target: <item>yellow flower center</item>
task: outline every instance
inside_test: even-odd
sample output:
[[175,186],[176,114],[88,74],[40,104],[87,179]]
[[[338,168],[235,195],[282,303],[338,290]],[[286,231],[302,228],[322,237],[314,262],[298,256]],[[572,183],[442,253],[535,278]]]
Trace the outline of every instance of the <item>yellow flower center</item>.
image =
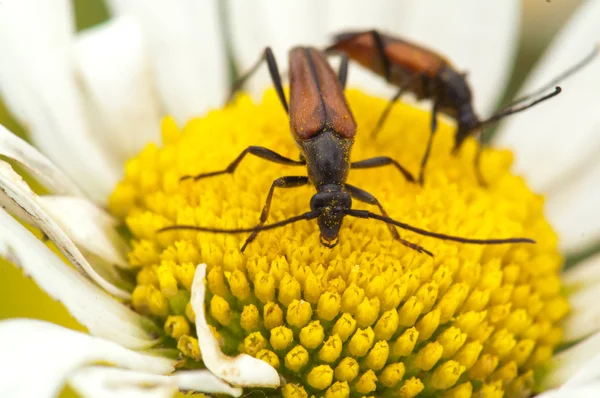
[[[256,225],[270,185],[278,176],[307,174],[305,168],[278,165],[248,156],[233,175],[223,175],[196,181],[179,181],[182,176],[224,169],[247,146],[260,145],[297,160],[298,150],[289,134],[289,121],[272,91],[257,105],[243,95],[232,105],[189,122],[181,132],[169,117],[162,124],[162,149],[151,144],[126,164],[125,175],[110,198],[110,210],[124,220],[132,234],[130,260],[139,269],[132,307],[164,325],[166,344],[180,349],[180,367],[202,367],[189,296],[196,264],[207,263],[207,314],[224,352],[232,356],[243,351],[275,366],[288,383],[275,393],[287,397],[411,396],[445,394],[450,397],[466,397],[476,393],[486,397],[523,396],[533,388],[534,374],[551,356],[563,333],[557,322],[569,311],[558,276],[562,260],[557,250],[557,238],[543,216],[543,198],[531,192],[521,178],[510,173],[511,153],[486,148],[481,167],[489,188],[478,186],[472,165],[477,143],[469,139],[458,156],[451,155],[454,127],[440,123],[423,187],[406,182],[396,169],[352,170],[348,182],[375,195],[393,218],[432,231],[474,238],[530,236],[538,243],[489,246],[451,243],[400,231],[403,238],[423,246],[435,254],[434,258],[418,253],[393,240],[384,222],[346,217],[337,246],[331,250],[320,245],[317,221],[305,221],[260,233],[243,254],[239,250],[247,236],[187,231],[155,232],[163,226],[180,224],[227,228],[251,227]],[[416,174],[427,141],[430,113],[399,103],[376,140],[369,137],[386,101],[349,90],[348,99],[359,126],[352,157],[355,161],[379,155],[391,156]],[[269,222],[278,221],[307,211],[314,187],[275,190]],[[353,207],[378,211],[356,200]]]

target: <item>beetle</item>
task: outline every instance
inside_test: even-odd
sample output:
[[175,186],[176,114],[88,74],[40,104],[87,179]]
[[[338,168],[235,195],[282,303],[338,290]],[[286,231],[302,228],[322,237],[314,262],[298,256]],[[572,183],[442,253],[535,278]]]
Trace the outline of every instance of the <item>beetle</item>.
[[[241,87],[246,79],[253,74],[262,63],[266,62],[279,99],[289,117],[291,133],[301,153],[299,160],[290,159],[264,147],[252,146],[245,149],[224,169],[192,176],[182,176],[182,180],[192,179],[196,181],[213,176],[233,173],[248,153],[265,160],[291,166],[306,166],[308,176],[288,176],[277,178],[271,185],[257,226],[252,228],[226,229],[195,226],[175,225],[163,228],[159,231],[183,229],[219,233],[250,233],[241,249],[242,253],[256,237],[259,232],[276,228],[302,220],[316,219],[320,230],[320,241],[323,246],[333,248],[337,244],[339,231],[345,216],[379,220],[387,224],[393,238],[411,249],[433,256],[431,252],[421,246],[401,238],[396,227],[412,231],[422,235],[458,242],[478,244],[533,243],[532,239],[522,238],[494,239],[471,239],[431,232],[391,219],[380,202],[370,193],[346,182],[350,169],[372,168],[393,165],[408,181],[415,182],[414,177],[398,162],[390,157],[380,156],[354,162],[350,161],[357,126],[344,94],[344,89],[347,78],[348,60],[344,56],[337,75],[330,66],[324,53],[313,47],[294,47],[289,53],[290,100],[286,100],[277,64],[271,49],[267,47],[255,65],[235,84],[234,89]],[[273,195],[276,188],[292,188],[312,184],[316,190],[310,201],[310,211],[279,222],[265,225],[269,214]],[[352,209],[352,199],[379,207],[380,215],[369,211]]]
[[[480,136],[482,128],[513,114],[523,111],[560,93],[560,87],[556,87],[554,92],[540,97],[543,92],[551,88],[560,80],[565,78],[583,67],[596,56],[597,50],[545,86],[531,94],[518,99],[507,105],[485,120],[480,119],[473,107],[473,96],[465,74],[460,72],[443,56],[431,50],[405,40],[381,33],[375,30],[340,33],[334,36],[334,44],[324,50],[328,53],[342,53],[362,66],[385,78],[390,83],[398,87],[398,91],[392,98],[380,118],[374,131],[375,136],[383,125],[394,103],[406,92],[412,92],[419,99],[433,99],[430,133],[425,152],[422,158],[418,179],[422,185],[424,181],[424,171],[429,157],[434,135],[437,129],[437,117],[439,112],[457,120],[457,125],[453,152],[457,153],[468,136],[475,135]],[[481,185],[485,185],[479,166],[481,145],[475,159],[476,177]]]

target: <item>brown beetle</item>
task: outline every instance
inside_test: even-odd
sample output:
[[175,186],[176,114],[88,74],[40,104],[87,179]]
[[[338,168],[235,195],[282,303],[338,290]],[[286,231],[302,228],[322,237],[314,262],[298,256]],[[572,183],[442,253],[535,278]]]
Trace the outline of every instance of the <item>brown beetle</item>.
[[[458,151],[468,136],[480,133],[482,128],[508,116],[525,110],[560,93],[560,87],[556,87],[554,92],[540,97],[541,93],[551,88],[558,82],[583,67],[596,56],[596,51],[536,92],[518,99],[507,105],[485,120],[480,120],[473,107],[472,93],[466,78],[466,74],[458,72],[447,59],[431,50],[401,39],[370,30],[370,31],[347,32],[336,35],[334,44],[325,50],[329,53],[338,52],[344,54],[364,67],[383,77],[390,83],[398,87],[398,91],[380,117],[374,132],[375,135],[382,126],[388,115],[394,102],[405,92],[413,92],[418,99],[433,99],[433,104],[430,134],[425,153],[422,159],[418,182],[423,183],[425,167],[429,157],[434,133],[437,128],[437,114],[442,113],[456,120],[457,126],[455,137],[454,152]],[[480,151],[478,152],[475,161],[476,174],[480,184],[485,185],[480,173],[479,164]]]
[[[371,168],[392,165],[408,180],[414,182],[413,176],[395,160],[384,156],[380,156],[356,162],[350,162],[350,155],[356,132],[356,124],[344,94],[348,63],[344,57],[337,77],[328,62],[324,53],[314,48],[296,47],[289,51],[290,100],[288,105],[275,59],[270,48],[266,48],[262,57],[234,87],[238,89],[262,62],[266,61],[279,98],[289,116],[292,135],[301,152],[300,160],[293,160],[260,146],[247,147],[226,169],[193,176],[184,176],[181,180],[190,179],[198,180],[209,177],[234,172],[247,153],[272,162],[293,166],[306,165],[308,176],[287,176],[276,179],[271,186],[257,226],[253,228],[225,229],[194,226],[176,225],[164,228],[159,231],[183,229],[219,233],[251,233],[241,249],[243,251],[249,243],[253,241],[259,232],[276,228],[301,220],[317,219],[320,232],[321,245],[331,248],[337,244],[339,231],[345,216],[375,219],[387,223],[393,238],[405,245],[422,253],[433,255],[423,247],[400,238],[395,226],[426,236],[465,243],[482,244],[533,243],[532,239],[520,238],[496,239],[470,239],[431,232],[405,224],[390,218],[378,200],[371,194],[346,182],[350,169]],[[317,191],[310,200],[310,211],[273,224],[266,225],[275,188],[291,188],[311,184]],[[352,210],[352,199],[377,206],[382,215],[363,210]]]

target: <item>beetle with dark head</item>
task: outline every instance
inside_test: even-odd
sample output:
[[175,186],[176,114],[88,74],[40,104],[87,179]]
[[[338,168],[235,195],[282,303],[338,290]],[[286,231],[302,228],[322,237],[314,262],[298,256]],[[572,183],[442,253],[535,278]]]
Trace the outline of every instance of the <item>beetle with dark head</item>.
[[[374,131],[375,136],[383,125],[394,103],[406,92],[411,92],[419,99],[430,99],[434,102],[431,117],[430,135],[421,163],[419,182],[423,184],[425,167],[429,157],[434,134],[437,129],[437,117],[439,112],[457,120],[457,129],[455,135],[453,153],[458,152],[467,137],[474,135],[480,137],[482,129],[506,117],[523,111],[559,94],[561,90],[558,86],[550,94],[542,94],[554,87],[558,82],[579,70],[593,59],[597,54],[597,50],[550,82],[535,92],[520,98],[503,107],[486,120],[480,119],[473,106],[473,96],[465,73],[461,73],[443,56],[431,50],[408,41],[381,33],[375,30],[346,32],[336,35],[333,44],[324,51],[328,53],[341,53],[366,68],[385,78],[390,83],[398,88],[398,92],[390,101],[381,116]],[[475,158],[475,171],[480,184],[485,185],[479,167],[481,144]]]
[[[351,151],[355,138],[357,126],[344,94],[348,65],[347,58],[343,58],[338,75],[333,71],[322,51],[307,47],[294,47],[289,53],[290,100],[288,105],[276,61],[270,48],[266,48],[262,57],[234,87],[234,91],[242,86],[245,81],[265,60],[280,101],[289,116],[292,135],[300,151],[300,160],[290,159],[262,146],[251,146],[242,151],[225,169],[192,176],[184,176],[181,180],[198,180],[223,174],[233,173],[248,153],[268,161],[291,166],[307,166],[307,176],[286,176],[278,178],[271,185],[257,226],[250,228],[226,229],[187,225],[175,225],[163,228],[159,231],[190,230],[218,233],[250,233],[241,250],[254,240],[259,232],[276,228],[302,220],[317,219],[321,244],[331,249],[337,244],[339,231],[346,216],[378,220],[387,224],[394,239],[414,250],[431,255],[425,248],[401,238],[396,227],[430,237],[464,243],[481,244],[534,243],[531,239],[523,238],[491,239],[472,239],[431,232],[391,219],[375,196],[346,182],[350,170],[380,167],[392,164],[408,181],[414,182],[413,176],[398,162],[390,157],[380,156],[351,163]],[[292,188],[312,184],[316,190],[310,201],[310,211],[281,221],[266,225],[275,188]],[[381,215],[369,211],[352,209],[352,199],[379,207]]]

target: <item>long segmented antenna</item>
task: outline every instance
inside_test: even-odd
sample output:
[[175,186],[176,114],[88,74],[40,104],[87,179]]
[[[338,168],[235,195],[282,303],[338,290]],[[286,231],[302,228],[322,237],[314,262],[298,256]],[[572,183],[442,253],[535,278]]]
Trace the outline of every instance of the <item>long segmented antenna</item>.
[[498,121],[510,115],[516,114],[526,110],[535,106],[536,105],[554,97],[560,94],[562,91],[561,87],[556,86],[554,91],[539,98],[528,104],[520,106],[501,109],[489,118],[479,123],[479,127],[484,127],[488,125]]
[[345,211],[345,214],[353,217],[378,220],[421,235],[436,238],[442,240],[447,240],[461,243],[472,244],[498,244],[521,243],[536,243],[533,239],[527,238],[512,238],[490,239],[472,239],[437,233],[418,228],[381,215],[364,210],[356,210],[350,209]]
[[[499,244],[522,243],[537,243],[532,239],[519,237],[515,238],[483,239],[473,239],[432,232],[419,228],[410,225],[378,214],[363,210],[346,209],[343,214],[357,218],[372,219],[378,220],[421,235],[443,240],[451,241],[468,244]],[[321,213],[312,211],[277,222],[259,227],[230,229],[205,227],[189,225],[175,225],[162,228],[157,231],[158,233],[177,230],[188,230],[204,232],[221,233],[229,234],[248,233],[269,230],[281,227],[298,221],[316,219]]]
[[281,227],[298,221],[316,219],[320,213],[311,211],[277,222],[259,227],[231,229],[219,228],[214,228],[189,225],[176,225],[160,228],[162,229],[157,230],[158,233],[177,230],[187,230],[203,232],[222,233],[228,234],[249,233],[257,231],[262,231],[269,230]]
[[507,109],[532,98],[540,95],[574,74],[590,63],[592,61],[600,54],[600,43],[595,45],[593,50],[581,60],[554,78],[543,86],[532,92],[514,100],[510,103],[504,106],[503,109]]

